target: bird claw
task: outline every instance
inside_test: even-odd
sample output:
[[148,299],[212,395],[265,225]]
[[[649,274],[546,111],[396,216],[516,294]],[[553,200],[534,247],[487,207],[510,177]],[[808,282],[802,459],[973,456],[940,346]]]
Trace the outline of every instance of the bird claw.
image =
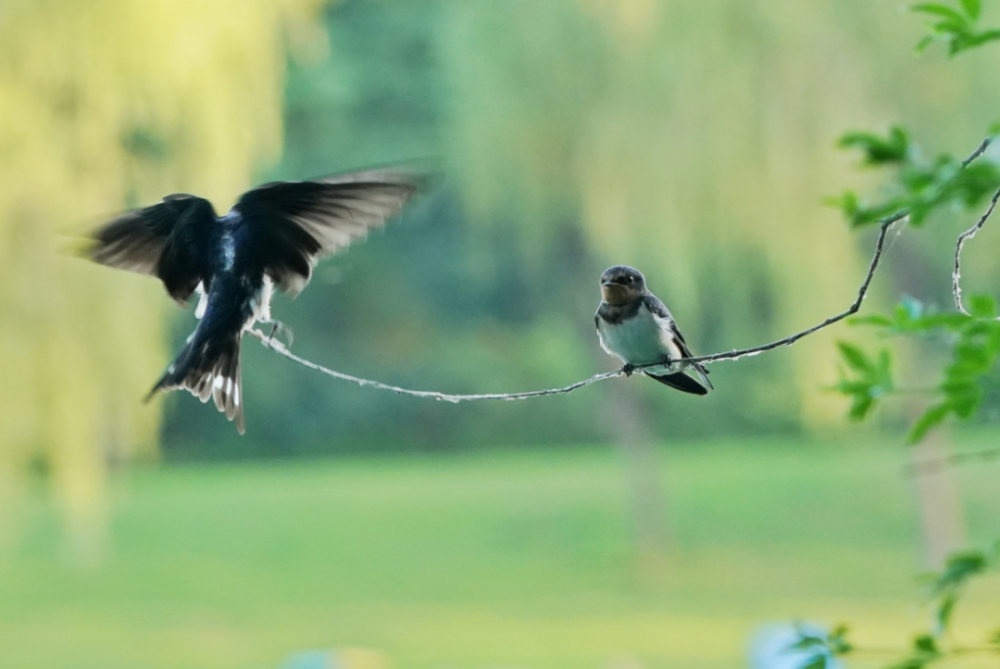
[[[276,335],[279,337],[279,341],[286,349],[290,349],[294,339],[292,330],[280,321],[272,320],[270,321],[265,321],[266,324],[270,324],[273,326],[271,332],[267,338],[267,343],[269,346]],[[281,337],[287,338],[287,342],[281,342]]]
[[627,376],[625,377],[629,377],[635,372],[635,366],[629,363],[625,363],[622,368],[622,372]]

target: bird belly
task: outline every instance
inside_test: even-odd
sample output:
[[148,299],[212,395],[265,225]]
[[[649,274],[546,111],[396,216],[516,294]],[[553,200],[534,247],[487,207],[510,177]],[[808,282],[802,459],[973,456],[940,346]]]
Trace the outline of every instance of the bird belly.
[[616,324],[612,324],[602,321],[600,331],[603,343],[606,349],[629,364],[640,365],[656,362],[667,356],[678,357],[675,346],[667,346],[660,326],[650,312],[641,308],[636,316],[624,320]]

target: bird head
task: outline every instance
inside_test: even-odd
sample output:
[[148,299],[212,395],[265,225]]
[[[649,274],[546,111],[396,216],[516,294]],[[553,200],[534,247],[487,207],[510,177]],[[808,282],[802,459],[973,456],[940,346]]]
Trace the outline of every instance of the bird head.
[[631,267],[620,265],[609,268],[601,276],[601,287],[602,297],[605,302],[613,306],[619,306],[630,302],[645,293],[645,281],[642,273]]

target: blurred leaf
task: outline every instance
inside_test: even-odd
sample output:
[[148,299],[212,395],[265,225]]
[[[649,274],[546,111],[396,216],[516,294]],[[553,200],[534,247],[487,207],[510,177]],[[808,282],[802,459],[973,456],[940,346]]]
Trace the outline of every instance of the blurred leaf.
[[883,398],[892,391],[891,364],[891,353],[886,349],[882,350],[874,360],[858,347],[846,342],[838,342],[837,346],[848,366],[855,374],[850,377],[844,375],[834,387],[837,392],[849,396],[852,401],[849,411],[849,418],[854,421],[860,421],[867,417],[878,399]]
[[981,11],[981,5],[980,0],[961,0],[962,6],[968,16],[973,20],[975,20],[979,18]]
[[922,634],[915,637],[913,644],[914,650],[932,653],[938,653],[939,651],[935,637],[928,634]]
[[861,316],[851,318],[847,323],[851,325],[868,325],[886,327],[893,325],[894,321],[890,318],[886,316],[877,314]]
[[865,165],[892,167],[896,175],[884,186],[880,201],[866,203],[855,193],[849,192],[827,201],[839,207],[853,228],[874,223],[898,212],[908,212],[910,224],[918,226],[934,211],[946,205],[957,204],[964,208],[972,207],[995,189],[1000,180],[1000,167],[987,160],[979,160],[963,167],[962,161],[950,155],[944,154],[932,159],[925,158],[902,128],[893,127],[885,138],[873,133],[860,131],[848,133],[841,138],[839,145],[844,148],[857,149],[863,152]]
[[828,656],[824,654],[818,654],[805,659],[805,661],[798,667],[801,669],[827,669],[828,665]]
[[1000,38],[1000,31],[995,29],[979,30],[976,24],[981,15],[981,7],[980,0],[960,0],[961,11],[941,3],[926,3],[910,6],[911,11],[923,14],[936,19],[929,26],[931,33],[920,40],[916,48],[921,51],[934,41],[943,41],[946,45],[950,56],[982,45]]
[[842,148],[851,148],[861,150],[864,154],[864,163],[870,165],[881,165],[889,163],[899,163],[906,159],[909,148],[909,136],[903,128],[894,125],[885,138],[870,132],[857,131],[847,133],[840,138],[838,145]]
[[967,24],[967,18],[954,9],[943,4],[931,3],[923,3],[911,6],[911,11],[921,13],[940,16],[957,24],[962,25]]
[[935,610],[935,623],[939,634],[944,633],[948,628],[950,624],[953,612],[958,600],[958,595],[954,592],[949,592],[940,597]]
[[951,409],[945,404],[939,404],[933,406],[925,411],[917,420],[912,427],[908,437],[909,443],[916,443],[922,440],[928,431],[943,421],[947,416]]
[[997,318],[997,306],[995,298],[985,295],[974,295],[969,302],[969,310],[972,316],[980,318]]
[[837,346],[848,365],[855,370],[865,372],[874,371],[874,365],[865,353],[858,347],[852,344],[845,342],[838,342]]

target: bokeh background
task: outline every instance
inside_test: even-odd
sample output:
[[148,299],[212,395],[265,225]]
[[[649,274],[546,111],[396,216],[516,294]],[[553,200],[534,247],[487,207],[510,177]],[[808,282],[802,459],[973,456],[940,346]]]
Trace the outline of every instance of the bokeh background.
[[[916,407],[898,406],[874,429],[846,425],[843,401],[827,389],[838,378],[834,341],[864,334],[840,325],[771,354],[712,366],[715,394],[695,399],[638,379],[615,379],[567,395],[514,403],[446,404],[357,388],[305,370],[250,342],[244,350],[247,433],[243,438],[216,412],[180,392],[142,407],[141,399],[194,323],[152,280],[87,264],[69,254],[75,238],[116,211],[180,191],[209,196],[221,211],[255,183],[429,157],[442,167],[439,183],[387,229],[318,268],[310,288],[294,302],[278,297],[273,310],[295,333],[295,352],[335,369],[404,386],[453,392],[508,392],[565,385],[616,365],[598,347],[592,321],[600,272],[612,263],[636,265],[672,310],[697,353],[759,344],[814,324],[850,304],[869,259],[871,237],[852,232],[822,200],[848,187],[874,192],[880,179],[834,147],[843,131],[906,123],[929,151],[971,152],[1000,114],[995,50],[983,49],[950,64],[940,53],[913,54],[923,26],[894,1],[468,0],[87,0],[7,0],[0,9],[0,666],[27,669],[358,667],[704,668],[746,666],[757,635],[777,620],[852,621],[862,639],[901,644],[926,615],[915,606],[915,575],[951,549],[1000,536],[1000,494],[989,466],[914,479],[899,425]],[[971,221],[941,215],[926,229],[896,236],[870,305],[912,294],[947,305],[953,237]],[[986,231],[967,252],[967,291],[989,290],[997,280],[995,232]],[[996,410],[988,407],[980,424],[933,440],[934,454],[996,443]],[[975,634],[996,618],[998,590],[971,600],[961,622]]]

